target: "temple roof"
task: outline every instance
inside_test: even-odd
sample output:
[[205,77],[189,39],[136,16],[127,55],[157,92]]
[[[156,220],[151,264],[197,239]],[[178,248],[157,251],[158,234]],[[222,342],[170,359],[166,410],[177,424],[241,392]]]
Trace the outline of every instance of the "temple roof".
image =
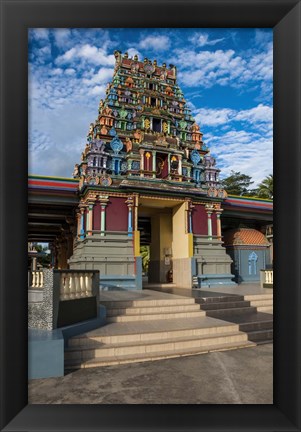
[[163,64],[159,66],[156,60],[152,61],[146,58],[142,61],[136,56],[129,58],[127,53],[122,55],[120,51],[115,51],[115,67],[111,82],[107,86],[105,99],[100,101],[98,108],[98,117],[90,125],[85,146],[81,156],[81,161],[75,165],[73,176],[80,179],[79,190],[89,185],[109,186],[119,188],[122,184],[122,180],[141,181],[142,187],[150,187],[154,179],[161,181],[165,188],[171,188],[175,182],[176,187],[184,190],[198,188],[199,194],[222,197],[226,196],[219,183],[219,170],[216,166],[214,157],[210,155],[202,139],[203,135],[193,117],[177,81],[177,66]]
[[224,242],[225,246],[249,245],[266,246],[270,245],[268,241],[263,233],[255,229],[249,228],[239,228],[235,229],[232,229],[224,233]]

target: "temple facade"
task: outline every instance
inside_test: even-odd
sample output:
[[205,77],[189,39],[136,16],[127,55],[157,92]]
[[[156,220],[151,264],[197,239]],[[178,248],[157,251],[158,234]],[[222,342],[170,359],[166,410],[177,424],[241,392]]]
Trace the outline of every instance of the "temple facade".
[[[203,141],[203,135],[193,117],[177,81],[177,71],[175,66],[158,65],[155,60],[132,58],[115,50],[116,63],[112,79],[106,90],[105,100],[100,100],[97,119],[91,123],[81,159],[75,166],[73,176],[79,180],[77,218],[73,253],[68,262],[70,269],[95,269],[100,271],[100,284],[104,287],[118,287],[128,289],[142,289],[142,271],[147,268],[148,283],[162,284],[172,282],[181,287],[192,288],[193,284],[204,287],[216,284],[234,284],[231,269],[232,260],[223,245],[221,228],[222,204],[227,195],[219,183],[219,170],[216,165],[216,161]],[[142,262],[141,251],[143,247],[147,250],[147,266]]]

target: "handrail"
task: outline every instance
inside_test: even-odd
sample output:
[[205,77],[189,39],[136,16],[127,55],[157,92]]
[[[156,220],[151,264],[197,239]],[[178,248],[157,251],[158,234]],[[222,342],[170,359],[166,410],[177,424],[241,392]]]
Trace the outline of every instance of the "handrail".
[[33,271],[29,272],[29,288],[39,289],[43,288],[44,282],[44,275],[42,270],[40,271]]
[[273,285],[273,270],[265,269],[261,270],[260,271],[260,280],[261,286],[263,289],[264,285],[274,286]]
[[77,299],[85,297],[92,297],[92,281],[94,273],[92,272],[81,271],[73,272],[63,271],[60,275],[60,301],[70,300]]

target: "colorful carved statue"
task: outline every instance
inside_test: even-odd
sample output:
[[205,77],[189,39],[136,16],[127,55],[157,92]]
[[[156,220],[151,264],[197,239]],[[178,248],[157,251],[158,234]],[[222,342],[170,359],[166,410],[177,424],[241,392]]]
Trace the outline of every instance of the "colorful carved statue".
[[76,178],[79,176],[79,164],[75,164],[73,172],[73,177]]
[[87,143],[85,147],[84,154],[85,157],[91,149],[91,145]]
[[148,130],[150,129],[150,120],[149,119],[145,119],[144,124],[145,129]]
[[141,142],[143,138],[143,134],[140,129],[137,129],[134,133],[133,135],[137,143],[140,143]]
[[133,146],[132,147],[132,142],[128,136],[125,141],[126,147],[126,151],[129,152],[132,150]]

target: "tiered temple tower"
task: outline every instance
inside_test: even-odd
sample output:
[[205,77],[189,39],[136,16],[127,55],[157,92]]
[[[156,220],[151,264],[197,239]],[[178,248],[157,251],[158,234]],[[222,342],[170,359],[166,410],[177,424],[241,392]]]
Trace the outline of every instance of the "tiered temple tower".
[[204,144],[200,128],[196,123],[177,83],[177,72],[175,66],[158,65],[155,60],[132,58],[115,50],[116,63],[112,80],[107,88],[105,100],[100,100],[97,119],[90,125],[85,148],[82,154],[80,163],[75,165],[73,176],[79,179],[80,204],[78,210],[78,227],[74,253],[69,262],[71,268],[99,269],[101,285],[134,288],[142,288],[141,276],[142,268],[140,253],[140,233],[150,248],[149,281],[162,283],[172,279],[177,285],[188,288],[192,286],[192,277],[197,275],[199,286],[214,283],[231,283],[230,265],[231,261],[221,244],[221,203],[226,194],[219,184],[219,170],[214,159]]

